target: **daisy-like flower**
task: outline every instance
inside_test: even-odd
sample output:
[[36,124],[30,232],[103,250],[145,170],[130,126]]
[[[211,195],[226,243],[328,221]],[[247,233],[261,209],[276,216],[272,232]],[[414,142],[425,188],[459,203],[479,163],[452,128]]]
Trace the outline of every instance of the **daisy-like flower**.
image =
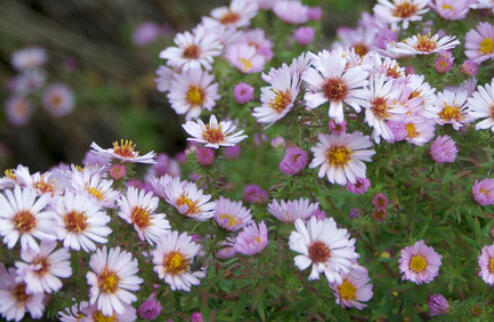
[[74,96],[70,88],[63,84],[54,84],[49,87],[43,94],[42,102],[45,109],[52,115],[56,117],[60,117],[67,114],[71,112],[74,106]]
[[55,202],[53,208],[55,213],[56,227],[59,239],[63,240],[63,244],[65,248],[73,249],[78,251],[82,248],[85,252],[94,251],[96,248],[95,242],[103,244],[107,242],[107,236],[111,233],[111,229],[107,225],[110,221],[110,217],[103,212],[100,207],[95,201],[84,194],[75,194],[67,190],[63,197],[59,197]]
[[451,124],[455,130],[459,130],[472,121],[472,117],[468,114],[467,105],[468,93],[465,91],[457,91],[453,92],[448,90],[443,91],[438,93],[435,101],[431,108],[427,112],[428,116],[435,119],[436,123],[440,125]]
[[232,121],[218,121],[215,115],[211,115],[208,124],[205,124],[202,120],[198,119],[197,122],[189,121],[182,125],[184,129],[192,138],[186,139],[191,141],[205,144],[206,147],[211,147],[217,149],[221,146],[234,146],[243,140],[248,137],[243,135],[243,130],[233,133],[236,129],[236,127]]
[[359,256],[355,251],[355,239],[350,239],[350,235],[346,229],[338,228],[333,218],[329,218],[319,221],[314,216],[306,224],[300,219],[295,220],[295,231],[292,231],[289,238],[289,245],[290,249],[301,254],[294,257],[294,263],[300,270],[304,270],[312,265],[311,273],[308,278],[310,280],[318,280],[320,273],[324,273],[327,279],[331,283],[343,283],[342,274],[349,274],[355,261]]
[[353,49],[359,56],[363,57],[370,51],[375,49],[374,41],[377,35],[378,31],[376,28],[367,28],[359,27],[355,29],[352,29],[345,27],[337,29],[337,33],[338,37],[341,40],[343,47],[349,47]]
[[20,171],[16,172],[16,177],[20,178],[18,181],[23,183],[26,187],[30,187],[39,195],[47,194],[51,197],[53,197],[61,192],[54,174],[50,172],[43,173],[37,172],[31,175],[26,167],[26,171]]
[[125,251],[121,251],[119,247],[110,249],[108,252],[105,246],[103,249],[99,249],[91,256],[89,264],[92,270],[86,274],[88,284],[90,285],[90,305],[97,303],[97,308],[106,316],[112,316],[114,313],[121,314],[125,312],[125,307],[138,299],[132,292],[138,291],[143,280],[137,276],[138,270],[138,265],[137,260],[132,258],[132,254]]
[[8,169],[4,171],[5,176],[0,179],[0,190],[7,189],[12,189],[17,185],[21,187],[25,187],[29,184],[23,179],[30,176],[29,172],[29,168],[22,165],[18,165],[15,169]]
[[137,320],[136,309],[130,304],[122,303],[123,307],[123,312],[119,313],[114,312],[113,314],[109,315],[103,314],[102,310],[98,309],[97,304],[93,305],[90,305],[86,302],[81,302],[81,312],[78,314],[82,317],[73,321],[76,322],[133,322]]
[[127,194],[120,199],[119,204],[120,209],[119,216],[128,223],[133,225],[140,239],[145,240],[152,245],[159,240],[159,236],[171,228],[165,214],[155,213],[155,212],[159,205],[159,197],[154,197],[152,192],[147,192],[143,190],[139,190],[133,187],[129,187],[127,190]]
[[[429,5],[442,17],[447,20],[461,20],[465,18],[469,11],[469,6],[473,0],[436,0]],[[487,0],[491,2],[491,0]]]
[[172,107],[176,112],[176,113],[181,115],[185,114],[187,120],[198,118],[204,108],[205,109],[211,111],[215,105],[217,100],[221,97],[218,93],[218,84],[214,82],[214,76],[199,68],[194,68],[180,74],[175,74],[171,83],[168,98]]
[[258,52],[256,47],[247,43],[234,43],[226,48],[225,58],[235,67],[243,73],[256,73],[261,72],[264,68],[266,61],[266,57]]
[[226,198],[220,196],[220,199],[216,201],[216,206],[214,212],[215,219],[218,225],[225,229],[230,231],[234,231],[238,230],[242,228],[246,225],[252,220],[252,216],[250,210],[245,208],[240,201],[236,202]]
[[3,238],[3,241],[10,250],[15,246],[20,238],[21,249],[31,248],[35,251],[39,251],[39,247],[35,239],[44,240],[56,240],[56,236],[53,228],[54,216],[53,212],[45,210],[50,199],[46,194],[37,198],[35,191],[29,188],[21,188],[17,186],[12,190],[5,190],[3,194],[0,194],[0,234]]
[[306,23],[309,19],[309,7],[304,5],[298,0],[284,0],[280,1],[276,1],[273,6],[273,11],[276,15],[279,18],[283,21],[290,24],[302,24]]
[[136,146],[132,141],[128,140],[121,140],[120,143],[117,141],[113,142],[113,148],[105,149],[102,148],[94,142],[92,142],[90,147],[95,153],[125,162],[136,163],[142,163],[151,164],[155,163],[155,157],[156,155],[154,151],[152,151],[142,156],[139,156],[139,152],[135,150]]
[[429,10],[428,5],[431,0],[378,0],[378,4],[374,5],[374,13],[377,18],[391,24],[394,29],[397,29],[400,23],[404,29],[407,29],[410,22],[421,21],[422,19],[422,15]]
[[477,179],[472,189],[472,194],[476,202],[483,206],[494,205],[494,179],[489,178],[478,181]]
[[229,6],[221,7],[212,10],[211,15],[217,21],[226,26],[242,27],[250,25],[250,20],[256,15],[258,11],[258,7],[256,1],[246,0],[232,0]]
[[348,182],[355,183],[358,178],[366,178],[366,167],[363,161],[370,162],[372,157],[376,151],[368,149],[373,145],[369,137],[364,135],[360,132],[348,133],[338,135],[333,135],[318,134],[319,143],[310,150],[314,153],[314,158],[308,167],[313,168],[320,167],[317,175],[321,178],[326,176],[329,182],[345,186]]
[[235,240],[235,243],[233,247],[235,252],[245,255],[250,256],[257,254],[263,251],[267,245],[268,241],[268,233],[267,228],[263,220],[259,225],[253,222],[249,225],[244,227],[242,231],[238,234]]
[[190,291],[191,287],[200,284],[199,278],[205,277],[205,268],[194,269],[193,265],[194,259],[199,253],[201,249],[200,245],[192,241],[192,238],[186,233],[179,234],[177,231],[167,231],[160,239],[156,249],[152,252],[153,256],[154,271],[158,274],[159,278],[164,280],[170,286],[173,291],[179,290]]
[[486,22],[483,22],[478,24],[476,28],[469,31],[465,36],[465,54],[469,59],[478,64],[490,59],[494,59],[494,25]]
[[26,290],[29,294],[46,292],[47,293],[57,292],[62,286],[61,278],[67,278],[72,275],[72,271],[70,263],[70,253],[64,248],[54,251],[57,244],[55,241],[41,241],[39,253],[31,249],[21,249],[21,258],[23,262],[19,261],[15,263],[18,273],[17,282],[25,281],[27,286]]
[[60,311],[58,312],[58,316],[61,322],[79,322],[83,321],[84,318],[89,318],[81,312],[85,310],[89,307],[89,303],[85,301],[83,301],[79,303],[81,304],[75,304],[70,307],[66,308],[65,309],[64,311]]
[[371,137],[379,144],[381,136],[388,141],[392,141],[394,138],[392,131],[386,123],[386,121],[393,120],[406,112],[405,108],[397,104],[397,100],[400,93],[400,88],[391,80],[386,81],[385,77],[382,76],[378,77],[372,77],[370,84],[370,96],[367,102],[365,113],[365,120],[373,129]]
[[8,99],[5,106],[5,111],[8,118],[11,123],[15,125],[20,126],[27,124],[29,122],[33,109],[33,107],[29,101],[24,97],[19,96],[15,96]]
[[483,280],[486,283],[491,286],[494,286],[494,244],[486,246],[488,245],[482,247],[481,253],[478,258],[478,262],[480,269],[479,275]]
[[219,56],[223,50],[223,46],[214,34],[204,32],[206,29],[199,29],[192,33],[188,31],[176,35],[174,42],[177,47],[169,47],[159,53],[159,57],[163,59],[167,59],[167,65],[186,71],[193,68],[199,68],[203,67],[207,70],[211,69],[214,57]]
[[428,283],[432,282],[437,275],[438,275],[441,264],[442,256],[437,253],[433,248],[426,245],[422,239],[413,245],[405,248],[401,251],[401,255],[399,261],[399,267],[403,280],[408,280],[417,284]]
[[359,265],[352,266],[351,272],[343,275],[341,283],[330,283],[329,285],[334,292],[336,299],[336,303],[346,308],[355,308],[362,311],[367,305],[360,302],[368,302],[373,297],[373,285],[369,283],[370,280],[367,269]]
[[15,268],[11,267],[7,272],[2,264],[0,264],[0,314],[7,320],[21,321],[28,311],[33,319],[40,319],[43,314],[45,306],[44,303],[45,297],[44,293],[29,294],[27,291],[27,285],[25,281],[16,282],[18,276]]
[[494,77],[490,84],[486,84],[485,86],[479,86],[472,96],[468,101],[468,114],[477,119],[483,119],[475,125],[475,129],[491,129],[492,132],[494,132]]
[[77,168],[72,169],[71,188],[78,193],[84,193],[94,200],[100,205],[104,207],[111,208],[115,207],[115,202],[119,196],[119,192],[112,189],[113,180],[103,179],[99,170],[95,170],[87,167],[81,170],[75,169]]
[[171,86],[171,82],[175,73],[174,70],[162,65],[158,67],[158,68],[155,72],[156,76],[155,81],[156,86],[158,91],[163,92],[167,92],[169,91]]
[[215,202],[211,201],[211,195],[205,195],[202,190],[197,188],[195,183],[184,181],[181,182],[179,178],[169,179],[161,178],[163,179],[154,184],[158,189],[158,194],[164,197],[166,201],[177,209],[182,214],[195,220],[204,221],[214,216]]
[[17,51],[13,53],[11,61],[14,68],[20,71],[26,70],[33,69],[42,65],[47,61],[47,54],[45,49],[38,47],[28,47]]
[[307,199],[300,198],[302,199],[289,201],[281,200],[279,203],[275,198],[268,206],[268,211],[279,220],[286,223],[292,223],[299,219],[305,220],[312,216],[319,208],[319,203],[312,203]]
[[[296,99],[299,93],[300,85],[300,79],[298,74],[292,72],[289,66],[284,65],[278,69],[272,69],[269,74],[270,75],[269,80],[270,86],[263,87],[261,90],[261,102],[262,106],[255,108],[252,114],[260,123],[273,123],[284,117],[293,107]],[[263,78],[267,78],[265,74],[263,74]]]
[[365,103],[365,99],[368,95],[368,90],[365,88],[368,83],[367,79],[368,73],[358,66],[354,67],[347,67],[347,60],[343,58],[336,52],[321,51],[312,61],[312,65],[304,74],[302,78],[308,85],[307,91],[304,97],[308,108],[313,109],[329,101],[329,117],[334,119],[340,123],[344,120],[343,103],[352,107],[356,112],[360,112],[361,108]]
[[418,34],[399,42],[389,44],[386,49],[386,53],[395,58],[407,56],[424,55],[429,55],[453,49],[461,42],[454,36],[448,36],[448,35],[441,37],[437,34],[432,35],[428,34]]

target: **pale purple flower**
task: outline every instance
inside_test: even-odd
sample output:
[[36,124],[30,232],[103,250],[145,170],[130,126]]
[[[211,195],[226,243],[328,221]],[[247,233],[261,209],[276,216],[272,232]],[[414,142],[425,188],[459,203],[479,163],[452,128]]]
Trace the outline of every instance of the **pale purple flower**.
[[430,316],[438,316],[443,315],[448,313],[449,309],[449,304],[445,297],[441,294],[433,294],[428,297],[428,302],[429,312]]
[[367,305],[360,302],[368,302],[373,297],[373,286],[370,282],[368,271],[363,267],[359,265],[354,265],[349,273],[343,274],[341,283],[336,282],[328,284],[333,291],[336,299],[336,303],[346,308],[355,308],[362,311]]
[[434,66],[436,71],[439,73],[445,73],[449,72],[452,68],[453,66],[454,58],[450,51],[446,51],[439,54]]
[[236,202],[229,199],[221,196],[215,203],[214,216],[215,220],[219,226],[229,231],[235,231],[240,229],[244,227],[249,224],[252,220],[252,216],[250,210],[244,207],[240,201]]
[[197,160],[200,165],[206,166],[211,165],[214,161],[215,160],[214,155],[214,150],[210,148],[206,147],[201,147],[197,150],[196,154]]
[[467,58],[478,64],[490,59],[494,59],[494,25],[487,22],[482,22],[477,25],[476,29],[471,29],[465,36],[465,54]]
[[275,199],[268,205],[268,211],[279,220],[286,223],[292,223],[299,219],[305,220],[311,217],[315,211],[319,210],[319,203],[312,203],[307,199],[300,198],[302,199],[287,201],[283,200],[279,201]]
[[138,25],[135,30],[133,34],[133,42],[138,46],[144,46],[153,43],[162,33],[160,25],[151,21],[147,21],[149,22],[144,22]]
[[15,125],[20,126],[27,124],[30,120],[33,108],[29,101],[26,98],[18,96],[20,97],[12,97],[7,100],[5,107],[5,111],[8,119],[11,123]]
[[323,12],[321,8],[319,7],[309,7],[308,11],[307,12],[308,19],[312,20],[313,21],[320,21],[322,18]]
[[234,93],[235,101],[240,104],[244,104],[254,99],[254,88],[250,85],[246,83],[238,83],[234,88]]
[[293,37],[297,43],[301,46],[306,46],[308,45],[314,40],[315,32],[313,28],[308,26],[304,26],[300,27],[294,31]]
[[494,205],[494,179],[487,178],[489,179],[484,179],[480,181],[477,180],[472,188],[472,192],[473,196],[477,203],[483,206]]
[[267,228],[263,220],[259,225],[253,223],[246,227],[238,234],[236,238],[234,247],[235,251],[241,254],[246,255],[254,255],[258,253],[262,252],[267,245],[268,241],[268,233]]
[[358,218],[358,217],[360,213],[360,209],[358,208],[352,208],[349,213],[349,217],[350,219],[354,219]]
[[293,147],[289,147],[286,149],[286,153],[283,159],[280,163],[279,167],[282,172],[287,175],[294,175],[298,173],[307,166],[309,157],[308,152],[295,146]]
[[225,157],[228,159],[234,159],[238,157],[241,153],[241,149],[239,145],[235,145],[233,146],[229,146],[225,148],[224,153]]
[[397,33],[387,28],[381,28],[375,36],[373,43],[375,46],[381,49],[386,49],[388,45],[388,44],[398,41],[398,38]]
[[191,322],[203,322],[203,316],[201,312],[194,312],[191,317]]
[[255,184],[249,184],[251,185],[247,185],[244,189],[243,196],[243,200],[250,203],[255,203],[262,204],[268,201],[269,196],[268,192],[264,190],[259,186]]
[[347,126],[347,122],[345,121],[343,121],[339,123],[334,119],[330,119],[329,124],[329,130],[330,130],[332,134],[340,135],[346,133]]
[[413,66],[406,66],[405,69],[405,74],[406,76],[413,75],[415,74],[415,70]]
[[357,178],[355,183],[348,182],[346,188],[346,190],[355,194],[363,194],[367,191],[371,184],[370,180],[367,178]]
[[137,311],[138,314],[140,318],[147,320],[153,320],[157,318],[157,316],[161,313],[162,307],[159,301],[156,300],[155,293],[152,293],[146,301],[141,304]]
[[482,248],[481,253],[478,258],[478,262],[480,269],[479,275],[483,280],[486,283],[491,286],[494,286],[494,244],[487,246],[487,245]]
[[271,140],[271,146],[275,148],[277,148],[285,146],[285,142],[283,138],[284,137],[278,136]]
[[478,64],[471,60],[465,60],[462,65],[461,68],[462,72],[466,74],[468,76],[474,76],[477,74],[478,70]]
[[438,276],[442,258],[433,248],[426,245],[423,240],[419,240],[414,245],[406,247],[402,249],[399,261],[399,269],[402,275],[402,279],[411,281],[417,284],[428,283],[432,282],[434,278]]
[[110,166],[109,173],[112,179],[117,180],[122,178],[125,177],[126,173],[126,167],[122,164],[113,164]]
[[432,158],[438,163],[451,163],[455,161],[458,150],[456,146],[455,142],[448,134],[443,136],[439,136],[435,139],[430,148],[429,152]]
[[375,195],[372,200],[372,203],[376,209],[380,211],[384,211],[387,209],[388,205],[388,199],[386,195],[382,193],[379,193]]
[[308,15],[309,7],[303,5],[300,1],[296,0],[285,0],[283,1],[277,1],[273,7],[273,11],[278,18],[287,23],[292,24],[302,24],[307,22],[309,18]]
[[437,0],[433,1],[432,0],[430,5],[440,16],[446,20],[461,20],[465,18],[468,13],[469,9],[469,5],[474,1],[471,0]]

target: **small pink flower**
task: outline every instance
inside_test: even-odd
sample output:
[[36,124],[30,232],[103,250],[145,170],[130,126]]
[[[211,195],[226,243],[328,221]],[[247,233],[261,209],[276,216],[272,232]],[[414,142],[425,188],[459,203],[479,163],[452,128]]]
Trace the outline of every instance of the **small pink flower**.
[[303,26],[295,30],[293,37],[300,46],[306,46],[310,44],[314,39],[315,33],[313,27]]
[[373,198],[372,203],[377,210],[380,211],[384,211],[387,209],[388,205],[388,199],[386,195],[382,193],[377,193]]
[[138,314],[140,318],[147,320],[153,320],[157,318],[157,316],[161,313],[162,307],[159,301],[156,300],[155,293],[152,293],[146,301],[141,304],[137,311]]
[[191,322],[203,322],[203,316],[201,312],[194,312],[191,317]]
[[235,101],[240,104],[244,104],[254,99],[254,88],[248,84],[246,83],[238,83],[234,88],[234,93]]
[[259,186],[254,184],[250,184],[245,187],[243,194],[243,200],[247,202],[261,204],[266,203],[269,197],[268,193]]
[[449,310],[449,306],[448,302],[445,297],[441,294],[433,294],[428,297],[428,305],[430,313],[428,314],[431,316],[438,316],[442,315],[447,314]]
[[286,153],[283,159],[280,164],[280,169],[284,174],[289,175],[294,175],[298,173],[307,166],[309,157],[308,152],[295,146],[296,147],[291,147],[287,148]]
[[214,161],[214,150],[210,148],[204,147],[202,147],[197,150],[196,154],[197,160],[200,165],[206,166],[211,165]]
[[468,76],[474,76],[477,74],[478,70],[478,64],[470,60],[465,60],[461,67],[462,72],[464,73]]
[[455,142],[448,134],[443,136],[439,136],[435,139],[430,148],[429,152],[432,158],[438,163],[451,163],[455,161],[458,150],[456,146]]
[[453,66],[454,58],[451,53],[451,52],[447,51],[439,54],[438,58],[436,60],[434,65],[435,69],[438,73],[445,73],[449,72],[452,68]]
[[126,176],[126,169],[124,165],[122,164],[112,164],[110,167],[109,171],[110,175],[114,180],[118,180]]
[[340,135],[345,133],[347,128],[347,122],[345,121],[340,122],[342,123],[338,123],[335,119],[331,119],[329,123],[329,129],[333,134]]
[[235,251],[241,254],[246,255],[254,255],[258,253],[262,252],[267,245],[268,239],[268,233],[267,228],[263,220],[259,225],[253,223],[246,227],[238,234],[236,238],[234,247]]
[[483,206],[494,205],[494,179],[484,179],[479,182],[477,179],[472,189],[472,193],[474,198],[476,202]]
[[367,178],[357,178],[355,183],[351,184],[353,183],[348,182],[346,188],[346,190],[355,194],[363,194],[367,191],[371,184],[370,180]]
[[372,211],[371,215],[374,220],[378,222],[381,222],[385,220],[387,216],[387,210],[385,209],[377,209],[373,211]]
[[403,280],[408,280],[418,284],[433,282],[434,278],[438,276],[442,258],[433,248],[426,245],[422,239],[413,245],[405,248],[401,251],[401,255],[399,261],[399,269],[402,274]]
[[133,42],[138,46],[144,46],[152,43],[160,36],[162,32],[161,27],[157,23],[150,21],[139,24],[133,34]]
[[308,18],[313,21],[320,21],[322,18],[323,12],[321,8],[319,7],[309,7],[307,14]]

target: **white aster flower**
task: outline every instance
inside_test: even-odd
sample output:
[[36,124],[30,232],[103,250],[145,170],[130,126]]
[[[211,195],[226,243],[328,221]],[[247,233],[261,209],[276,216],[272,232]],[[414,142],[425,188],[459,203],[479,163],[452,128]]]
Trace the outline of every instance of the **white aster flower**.
[[427,112],[428,116],[436,121],[436,123],[440,125],[451,124],[455,130],[459,130],[472,121],[472,117],[468,113],[467,105],[468,93],[465,91],[453,91],[445,90],[436,94],[436,98],[431,108]]
[[120,209],[119,216],[128,223],[133,225],[141,240],[145,240],[152,245],[159,240],[159,236],[169,229],[171,228],[165,214],[155,212],[159,205],[159,197],[154,197],[152,192],[147,192],[143,190],[139,190],[133,187],[128,187],[126,195],[119,200],[119,205]]
[[256,1],[248,0],[232,0],[229,6],[221,7],[212,10],[211,15],[212,17],[222,24],[226,26],[242,27],[250,25],[250,20],[256,15],[258,11],[258,7]]
[[86,167],[85,169],[79,170],[75,168],[72,170],[71,189],[78,193],[84,193],[94,200],[100,205],[107,208],[111,208],[115,207],[115,202],[119,196],[119,192],[112,189],[113,180],[102,178],[102,174],[94,168],[90,168]]
[[204,108],[210,112],[215,105],[217,100],[222,97],[218,94],[218,84],[214,82],[214,76],[199,68],[194,68],[180,74],[175,74],[171,83],[168,98],[172,107],[176,112],[176,113],[181,115],[185,114],[187,120],[193,119],[197,119]]
[[198,254],[202,247],[191,240],[191,238],[186,232],[179,235],[177,231],[168,231],[163,235],[158,243],[156,250],[153,251],[153,257],[154,271],[158,274],[159,278],[164,280],[170,286],[173,291],[179,290],[190,291],[191,286],[200,284],[199,278],[205,277],[205,268],[194,269],[193,265],[194,259]]
[[484,119],[476,124],[475,129],[491,129],[492,132],[494,132],[494,77],[491,81],[491,84],[487,84],[484,86],[478,86],[476,92],[474,92],[472,97],[468,101],[468,114],[472,116],[472,118],[479,119]]
[[308,279],[313,280],[319,279],[320,273],[324,273],[327,279],[331,283],[342,283],[341,274],[349,273],[355,261],[359,256],[355,251],[355,239],[351,239],[347,230],[338,228],[335,222],[331,217],[320,221],[313,217],[305,224],[300,218],[295,221],[295,230],[290,234],[289,241],[289,246],[291,250],[301,254],[294,258],[294,263],[300,270],[304,270],[312,264],[312,269]]
[[423,55],[428,55],[449,50],[454,48],[461,43],[455,36],[449,36],[447,35],[440,38],[438,34],[431,35],[429,34],[418,34],[399,42],[390,43],[384,52],[395,58],[408,56]]
[[28,168],[22,165],[18,165],[15,169],[8,169],[4,171],[5,176],[0,179],[0,190],[7,189],[12,189],[17,185],[21,187],[25,187],[29,184],[25,180],[25,178],[31,178],[30,173]]
[[99,204],[85,194],[75,194],[67,190],[63,197],[59,197],[55,202],[53,208],[55,213],[56,229],[58,236],[62,241],[65,248],[73,249],[78,251],[82,248],[85,252],[94,251],[96,248],[95,242],[103,244],[107,242],[107,236],[111,233],[111,229],[107,225],[110,221],[110,217],[101,209]]
[[17,51],[13,53],[11,61],[14,68],[19,71],[27,70],[35,68],[40,66],[44,64],[47,60],[47,54],[45,49],[38,47],[28,47]]
[[428,5],[431,0],[378,0],[378,3],[374,7],[374,14],[378,19],[391,24],[394,29],[398,29],[398,25],[401,24],[403,29],[407,29],[410,22],[420,21],[423,20],[421,16],[429,10]]
[[319,203],[312,203],[307,199],[301,199],[289,201],[282,200],[279,202],[275,198],[268,206],[268,211],[279,220],[286,223],[292,223],[299,219],[306,220],[313,215],[313,213],[319,209]]
[[355,183],[358,178],[366,178],[366,164],[362,161],[370,162],[372,157],[376,152],[367,148],[373,147],[369,137],[364,135],[360,132],[353,133],[346,133],[339,135],[334,135],[318,134],[319,143],[310,150],[314,153],[314,158],[308,167],[313,168],[320,167],[317,175],[321,178],[326,176],[329,182],[345,186],[348,182]]
[[102,148],[94,142],[91,143],[91,148],[93,152],[97,154],[124,162],[137,163],[154,164],[156,155],[154,151],[152,151],[144,155],[139,156],[139,152],[135,150],[136,146],[132,141],[128,140],[121,140],[119,145],[118,141],[113,142],[113,148],[105,149]]
[[81,312],[89,307],[89,303],[85,301],[83,301],[79,303],[81,304],[75,304],[71,307],[67,308],[63,311],[59,311],[58,314],[59,318],[61,322],[91,322],[94,320],[86,321],[84,320],[89,317],[87,317]]
[[252,216],[250,210],[245,208],[240,201],[236,202],[226,198],[221,197],[216,202],[214,213],[217,224],[223,228],[230,231],[234,231],[238,230],[242,228],[251,222]]
[[72,275],[72,271],[70,261],[70,253],[64,248],[54,251],[57,245],[56,241],[42,241],[40,245],[40,250],[37,252],[31,249],[21,249],[21,260],[15,263],[18,273],[16,282],[26,282],[26,290],[29,294],[46,292],[47,293],[57,292],[62,286],[61,278],[67,278]]
[[361,106],[365,104],[365,99],[368,95],[368,91],[366,87],[368,83],[367,79],[368,73],[360,67],[347,67],[347,60],[337,52],[322,51],[317,56],[313,57],[312,66],[304,74],[302,78],[307,84],[307,91],[304,97],[308,108],[314,109],[329,101],[329,117],[340,123],[344,120],[343,102],[352,107],[356,112],[360,112]]
[[20,237],[21,249],[25,249],[30,248],[39,252],[39,247],[35,239],[44,240],[56,240],[56,235],[53,227],[54,219],[54,213],[45,209],[50,199],[48,195],[43,195],[38,198],[35,191],[29,188],[21,188],[17,186],[12,190],[5,190],[3,194],[0,194],[0,234],[3,238],[3,241],[9,249],[13,248]]
[[[102,311],[98,309],[97,305],[90,305],[86,302],[82,302],[81,305],[84,303],[86,304],[83,308],[82,306],[80,315],[83,316],[78,320],[73,321],[76,322],[133,322],[137,320],[137,315],[136,309],[130,304],[123,304],[124,309],[122,313],[118,313],[114,312],[113,314],[108,316],[104,315]],[[72,322],[71,320],[67,322]]]
[[156,85],[158,91],[163,92],[168,92],[170,89],[172,80],[174,76],[175,72],[174,70],[162,65],[160,66],[159,66],[155,73],[156,75],[155,81]]
[[236,127],[232,121],[218,121],[215,115],[211,115],[210,119],[208,124],[204,124],[203,120],[198,119],[197,122],[189,121],[182,125],[183,129],[193,138],[188,138],[187,140],[205,144],[207,147],[211,147],[217,149],[221,146],[233,146],[244,140],[248,136],[243,135],[243,130],[233,133],[236,129]]
[[105,246],[103,249],[99,249],[91,256],[89,264],[92,270],[85,275],[90,286],[90,305],[97,304],[97,308],[106,316],[112,316],[113,313],[121,314],[125,311],[125,307],[138,299],[132,292],[138,291],[143,280],[137,276],[138,270],[138,264],[136,259],[132,258],[132,254],[125,251],[121,251],[119,247],[107,250]]

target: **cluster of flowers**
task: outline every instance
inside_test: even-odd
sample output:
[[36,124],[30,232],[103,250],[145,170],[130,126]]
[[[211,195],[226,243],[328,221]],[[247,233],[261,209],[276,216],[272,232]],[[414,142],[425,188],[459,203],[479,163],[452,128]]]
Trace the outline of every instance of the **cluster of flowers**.
[[[17,51],[13,53],[11,62],[13,67],[19,73],[9,81],[7,87],[12,96],[6,100],[5,111],[9,121],[13,124],[19,126],[27,124],[31,117],[34,107],[31,100],[40,98],[42,105],[48,113],[54,117],[60,117],[71,112],[74,107],[74,96],[71,89],[63,83],[55,83],[45,87],[46,74],[42,67],[48,61],[48,56],[45,49],[38,47],[29,47]],[[41,95],[39,91],[43,91]]]

